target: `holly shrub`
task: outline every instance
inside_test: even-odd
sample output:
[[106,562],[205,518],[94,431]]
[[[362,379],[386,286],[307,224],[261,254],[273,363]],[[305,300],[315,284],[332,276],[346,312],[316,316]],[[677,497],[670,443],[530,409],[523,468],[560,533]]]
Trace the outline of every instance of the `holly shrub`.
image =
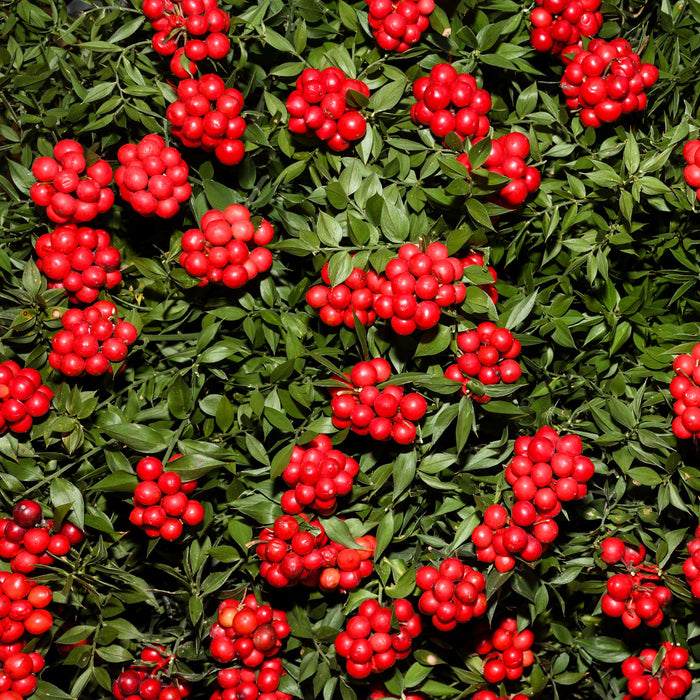
[[144,1],[0,2],[0,388],[1,574],[0,699],[39,698],[324,698],[547,698],[700,697],[690,678],[700,662],[696,600],[700,406],[700,328],[698,222],[699,0],[585,2],[484,0],[388,4],[385,0]]

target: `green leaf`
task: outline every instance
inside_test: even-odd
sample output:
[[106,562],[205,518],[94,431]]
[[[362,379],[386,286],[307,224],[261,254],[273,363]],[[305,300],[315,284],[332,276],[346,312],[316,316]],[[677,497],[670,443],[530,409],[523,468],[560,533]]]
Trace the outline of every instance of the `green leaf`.
[[67,511],[71,513],[71,519],[78,528],[84,529],[85,508],[82,494],[79,488],[67,480],[59,477],[52,480],[50,487],[50,497],[54,508],[59,509],[65,506]]
[[163,435],[162,431],[151,428],[145,425],[131,423],[125,423],[121,424],[111,425],[101,428],[104,433],[118,442],[134,450],[144,453],[156,453],[164,451],[168,446],[168,438]]

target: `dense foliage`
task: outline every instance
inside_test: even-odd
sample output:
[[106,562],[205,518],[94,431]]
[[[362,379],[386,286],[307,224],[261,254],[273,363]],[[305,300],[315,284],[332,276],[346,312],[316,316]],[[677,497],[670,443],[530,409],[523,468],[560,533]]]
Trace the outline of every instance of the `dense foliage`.
[[[190,166],[191,199],[173,219],[142,218],[121,198],[98,220],[122,255],[122,286],[101,292],[138,331],[123,370],[113,376],[66,378],[48,365],[50,346],[69,301],[38,272],[34,242],[54,227],[29,199],[32,161],[70,137],[116,166],[117,149],[152,132],[170,138],[164,111],[177,97],[168,62],[151,49],[152,32],[137,0],[81,3],[0,1],[0,280],[0,358],[36,368],[55,394],[50,412],[26,434],[0,436],[2,510],[8,515],[20,498],[35,498],[58,523],[66,519],[87,532],[83,543],[33,575],[54,590],[54,627],[33,646],[48,657],[37,698],[110,697],[112,680],[149,644],[161,644],[178,656],[168,671],[193,681],[193,698],[210,696],[219,666],[210,657],[208,632],[220,601],[249,593],[286,611],[291,633],[283,647],[284,689],[296,697],[367,698],[367,683],[349,678],[332,642],[363,599],[418,598],[415,570],[454,554],[485,574],[489,621],[509,615],[534,631],[534,664],[506,690],[544,698],[619,698],[627,691],[619,663],[667,640],[691,650],[691,670],[700,660],[696,605],[681,569],[699,517],[700,472],[695,440],[679,440],[671,433],[673,358],[698,342],[700,252],[695,243],[698,201],[683,179],[683,143],[699,134],[700,2],[606,1],[600,38],[625,37],[642,58],[661,70],[645,110],[596,129],[583,127],[559,90],[562,62],[530,48],[529,5],[506,0],[443,2],[417,45],[402,54],[380,49],[372,37],[363,0],[220,2],[231,17],[232,52],[209,67],[245,96],[245,159],[233,168],[172,140]],[[323,593],[314,588],[273,589],[260,577],[255,538],[281,514],[282,475],[295,445],[302,446],[321,433],[361,465],[352,492],[323,523],[329,537],[347,546],[366,533],[376,537],[375,572],[350,594]],[[496,305],[479,285],[492,282],[486,270],[471,271],[465,302],[444,314],[437,329],[402,337],[381,320],[366,328],[328,328],[304,301],[328,261],[331,283],[343,280],[354,266],[380,271],[405,242],[443,241],[460,258],[479,251],[498,274]],[[488,505],[504,502],[504,467],[513,457],[515,439],[543,426],[578,435],[596,470],[584,499],[565,504],[557,537],[540,559],[503,573],[477,560],[470,536]],[[493,202],[505,179],[497,174],[469,176],[457,158],[462,145],[451,135],[446,146],[411,119],[412,83],[443,60],[474,76],[492,94],[491,137],[518,130],[530,137],[529,163],[543,175],[539,190],[514,212]],[[275,227],[272,268],[239,290],[197,283],[179,264],[180,238],[210,209],[222,209],[240,203]],[[336,373],[378,355],[390,361],[395,381],[424,396],[429,404],[414,444],[400,446],[332,427],[329,389]],[[290,134],[285,102],[299,73],[306,67],[336,66],[368,85],[370,98],[356,97],[369,124],[364,138],[337,154],[318,141]],[[485,685],[470,626],[439,633],[426,619],[411,656],[383,677],[391,693],[420,689],[430,697],[469,697]],[[613,568],[600,559],[600,542],[611,535],[644,547],[674,595],[660,627],[628,630],[599,606]],[[147,536],[129,521],[138,460],[151,454],[164,462],[181,453],[173,467],[185,480],[198,479],[196,497],[204,506],[204,521],[173,543]],[[489,403],[476,403],[443,375],[457,353],[456,335],[487,319],[509,328],[521,343],[522,378],[494,389]],[[483,163],[488,151],[465,142],[472,164]],[[63,658],[55,647],[88,639]]]

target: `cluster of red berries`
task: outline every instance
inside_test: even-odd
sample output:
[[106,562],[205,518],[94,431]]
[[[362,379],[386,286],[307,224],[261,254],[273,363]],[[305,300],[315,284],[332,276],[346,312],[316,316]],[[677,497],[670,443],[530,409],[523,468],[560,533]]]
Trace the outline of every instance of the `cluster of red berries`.
[[43,656],[37,652],[15,653],[2,660],[2,669],[0,673],[0,697],[4,700],[16,700],[20,697],[26,697],[33,694],[37,687],[36,675],[45,667],[45,661]]
[[581,454],[583,446],[580,437],[574,434],[560,437],[551,427],[544,426],[535,433],[534,437],[524,436],[516,439],[514,446],[515,456],[506,469],[506,480],[511,484],[516,501],[533,502],[540,516],[554,517],[561,511],[561,503],[584,498],[587,492],[587,483],[595,473],[595,467],[591,460]]
[[663,609],[672,601],[672,593],[670,589],[657,583],[660,578],[658,566],[641,564],[645,551],[643,547],[636,550],[615,537],[604,539],[602,559],[609,564],[624,563],[627,572],[613,574],[607,581],[606,591],[601,600],[601,608],[604,613],[612,617],[620,617],[624,625],[630,629],[636,628],[643,622],[650,627],[657,627],[664,621]]
[[181,80],[177,87],[177,100],[169,105],[166,111],[166,117],[170,124],[173,135],[189,148],[201,148],[205,151],[214,153],[218,160],[225,165],[235,165],[243,159],[245,148],[241,140],[246,128],[246,122],[240,114],[244,104],[243,95],[236,88],[226,88],[224,80],[216,74],[208,73],[198,79],[188,78]]
[[245,206],[238,204],[231,204],[223,211],[212,209],[205,213],[201,220],[201,229],[191,229],[185,232],[181,239],[182,252],[178,260],[191,277],[202,278],[198,286],[204,286],[210,283],[221,284],[230,288],[240,288],[259,274],[270,269],[273,260],[272,253],[264,246],[270,243],[274,235],[274,229],[268,221],[263,219],[256,224],[251,221],[251,213]]
[[380,286],[372,308],[378,316],[390,321],[393,330],[400,335],[409,335],[417,330],[424,331],[435,327],[439,322],[442,309],[464,301],[467,289],[462,281],[465,265],[463,261],[449,255],[447,248],[442,242],[432,242],[422,252],[419,246],[413,243],[404,244],[399,249],[397,258],[390,259],[385,268],[386,279]]
[[603,17],[599,9],[602,0],[536,0],[537,7],[531,11],[530,20],[533,26],[530,37],[532,47],[539,52],[548,52],[554,55],[572,53],[582,48],[581,37],[594,37],[603,25]]
[[477,550],[477,557],[480,561],[493,562],[499,571],[508,571],[514,567],[516,553],[526,561],[535,561],[541,556],[543,549],[558,536],[558,527],[554,519],[561,510],[561,503],[584,497],[587,491],[586,482],[593,476],[595,469],[590,459],[581,455],[582,446],[580,438],[575,435],[561,437],[552,429],[546,426],[539,429],[534,437],[522,436],[515,441],[515,458],[506,466],[505,479],[513,488],[514,501],[509,518],[507,509],[500,505],[489,506],[484,513],[484,523],[476,527],[472,534],[472,540]]
[[210,652],[215,660],[220,663],[228,663],[238,658],[248,667],[257,667],[268,657],[276,655],[282,647],[282,641],[291,633],[285,611],[273,609],[268,605],[259,605],[254,595],[249,594],[241,602],[231,599],[224,600],[219,606],[217,620],[210,629],[211,644]]
[[689,651],[683,647],[674,645],[669,642],[662,642],[662,648],[666,651],[657,671],[653,671],[655,661],[660,651],[648,648],[643,650],[638,657],[628,657],[621,665],[622,672],[627,681],[627,694],[622,700],[632,700],[636,698],[643,698],[651,700],[674,700],[683,697],[691,687],[692,677],[686,666],[689,660]]
[[548,517],[538,516],[533,503],[522,501],[514,504],[511,518],[504,506],[496,504],[487,507],[484,514],[484,522],[476,527],[472,533],[471,539],[476,549],[477,559],[482,562],[495,564],[496,569],[501,572],[510,571],[515,565],[515,554],[529,562],[535,561],[541,557],[546,546],[554,540],[558,534],[558,527],[555,521]]
[[223,33],[229,31],[230,19],[227,13],[217,7],[217,0],[144,0],[142,7],[143,12],[156,32],[152,38],[152,44],[155,51],[162,56],[174,56],[171,66],[178,77],[184,70],[180,64],[180,57],[184,54],[190,61],[197,62],[209,58],[216,60],[224,58],[230,50],[230,39]]
[[654,85],[659,75],[658,69],[651,64],[641,62],[639,55],[632,51],[631,46],[627,40],[618,38],[608,42],[595,38],[588,44],[588,50],[580,50],[566,67],[560,86],[566,98],[566,105],[571,109],[581,109],[579,116],[584,126],[597,128],[603,123],[610,123],[619,119],[621,115],[643,110],[648,102],[644,91]]
[[218,689],[211,695],[210,700],[292,700],[292,696],[279,690],[280,678],[286,673],[283,668],[282,663],[278,658],[264,660],[259,670],[230,668],[219,670],[217,677]]
[[387,440],[391,439],[400,444],[409,444],[415,441],[416,433],[415,421],[420,420],[425,414],[427,407],[427,401],[418,393],[405,394],[402,386],[390,385],[381,390],[374,385],[387,381],[392,373],[389,363],[381,358],[374,358],[369,361],[361,361],[354,366],[349,374],[344,372],[344,378],[337,380],[343,383],[344,387],[331,389],[331,408],[333,425],[339,429],[349,428],[358,435],[369,435],[376,440]]
[[520,693],[512,695],[504,696],[498,695],[492,691],[488,690],[480,690],[472,696],[471,700],[529,700],[528,696]]
[[[372,307],[381,285],[387,280],[373,271],[366,272],[356,266],[347,278],[341,283],[334,286],[315,285],[306,292],[306,301],[313,309],[317,311],[322,322],[333,327],[339,326],[344,323],[347,328],[354,329],[355,316],[362,325],[369,326],[376,320],[376,314]],[[330,285],[330,279],[328,271],[328,262],[321,269],[322,279],[326,285]]]
[[672,397],[676,400],[673,405],[673,409],[676,416],[672,423],[672,432],[680,439],[686,439],[697,436],[700,431],[700,367],[698,363],[700,359],[700,343],[698,343],[689,354],[681,354],[674,359],[673,368],[676,375],[670,382],[670,390]]
[[486,115],[493,105],[489,91],[478,87],[475,80],[470,74],[460,73],[449,63],[440,63],[432,68],[429,76],[422,77],[415,81],[412,91],[417,102],[411,107],[411,117],[416,124],[427,126],[436,137],[442,139],[449,133],[456,133],[462,141],[466,138],[471,140],[486,136],[491,125]]
[[205,510],[199,501],[188,497],[197,487],[197,480],[183,482],[177,472],[165,471],[162,462],[154,457],[144,457],[137,463],[136,472],[140,482],[135,488],[133,502],[134,506],[130,514],[130,522],[144,530],[149,537],[161,536],[168,541],[174,541],[182,534],[183,524],[194,526],[202,522]]
[[[378,317],[390,321],[393,330],[400,335],[408,335],[418,330],[427,330],[438,325],[442,308],[463,302],[467,289],[461,280],[467,267],[476,264],[483,266],[483,256],[473,254],[462,260],[449,256],[446,246],[438,241],[428,245],[424,253],[417,244],[410,243],[402,245],[396,258],[389,261],[383,275],[356,267],[343,282],[334,286],[316,285],[307,290],[306,302],[318,312],[321,319],[326,325],[337,326],[344,324],[352,330],[356,316],[361,325],[370,326]],[[331,285],[327,263],[320,271],[325,285]],[[492,284],[482,285],[493,300],[498,297]]]
[[372,558],[377,543],[374,537],[367,535],[355,539],[358,548],[347,548],[338,543],[330,541],[318,520],[308,520],[308,526],[320,530],[316,536],[309,530],[300,529],[298,520],[289,514],[277,518],[272,528],[265,528],[260,535],[260,541],[255,551],[261,561],[260,572],[270,585],[277,587],[293,586],[299,583],[310,587],[317,586],[325,592],[344,591],[356,588],[373,571]]
[[381,49],[403,53],[420,40],[422,34],[429,26],[429,15],[433,12],[435,5],[434,0],[366,0],[369,7],[368,23],[375,38]]
[[514,358],[520,353],[521,344],[508,329],[496,327],[493,322],[482,322],[473,330],[457,334],[457,345],[463,353],[456,358],[457,363],[449,366],[445,371],[445,377],[462,382],[462,392],[479,403],[487,403],[491,398],[485,393],[479,396],[472,393],[468,385],[472,380],[476,379],[487,387],[496,384],[500,381],[512,384],[520,378],[522,371],[520,366]]
[[306,449],[295,446],[289,462],[281,476],[290,489],[281,496],[281,507],[284,512],[291,515],[300,514],[306,506],[323,516],[330,516],[337,508],[337,498],[349,494],[353,485],[353,480],[359,471],[359,465],[356,460],[333,448],[330,438],[324,435],[319,435],[310,442]]
[[493,684],[499,683],[505,679],[510,680],[516,680],[522,676],[523,669],[533,664],[534,657],[531,647],[534,641],[534,635],[531,630],[525,629],[518,633],[517,622],[515,618],[509,617],[502,620],[497,628],[493,630],[489,629],[486,625],[475,631],[474,644],[476,652],[481,656],[486,657],[483,667],[482,672],[486,681]]
[[25,644],[24,633],[35,636],[43,635],[53,625],[53,615],[45,608],[52,602],[53,596],[51,589],[28,578],[23,574],[2,571],[0,575],[0,659],[21,651]]
[[94,219],[98,214],[106,212],[114,203],[114,195],[109,186],[112,180],[113,170],[107,161],[100,159],[87,166],[86,154],[82,145],[73,140],[65,139],[58,142],[53,149],[53,157],[39,156],[32,165],[32,172],[38,181],[30,189],[30,197],[35,204],[46,208],[47,217],[57,223],[83,223]]
[[127,356],[129,347],[138,338],[138,333],[134,325],[118,318],[116,307],[111,301],[101,300],[83,310],[77,309],[66,310],[62,317],[63,330],[57,332],[52,339],[52,349],[48,359],[51,367],[70,377],[75,377],[87,374],[95,376],[113,372],[111,363],[123,362]]
[[[530,154],[530,144],[527,136],[519,132],[511,132],[492,140],[490,153],[483,166],[487,171],[507,176],[510,180],[493,198],[494,202],[508,209],[515,209],[521,205],[529,195],[537,191],[541,182],[540,172],[532,166],[527,166],[525,160]],[[471,174],[472,167],[467,153],[462,153],[456,158]]]
[[133,665],[118,676],[112,684],[112,692],[116,700],[182,700],[190,695],[191,689],[188,682],[180,678],[166,682],[160,676],[161,669],[169,665],[173,657],[167,654],[163,648],[146,647],[141,651],[141,659],[144,664]]
[[[405,658],[411,651],[413,639],[422,632],[421,618],[414,610],[410,602],[405,599],[396,599],[393,603],[393,609],[389,607],[382,607],[376,599],[367,599],[360,604],[357,614],[348,620],[344,630],[337,635],[334,643],[337,654],[346,659],[345,663],[348,674],[354,678],[365,678],[374,673],[380,673],[394,666],[397,660]],[[392,632],[392,616],[398,621],[398,632]]]
[[95,301],[101,288],[111,289],[122,282],[122,276],[120,270],[121,256],[118,250],[111,245],[111,238],[105,230],[86,227],[78,227],[74,224],[65,224],[57,228],[52,232],[41,235],[34,246],[38,257],[37,266],[48,279],[48,288],[62,288],[67,291],[71,302],[88,304]]
[[12,518],[0,518],[0,557],[11,561],[12,571],[30,575],[39,564],[44,565],[53,563],[54,557],[67,555],[72,546],[79,544],[84,539],[84,532],[66,520],[58,531],[53,532],[53,521],[44,519],[40,504],[35,501],[23,500],[16,504],[12,513]]
[[700,140],[694,139],[684,143],[683,156],[687,164],[684,169],[684,179],[689,186],[696,190],[696,196],[700,200]]
[[305,69],[297,79],[295,89],[287,98],[286,107],[289,114],[288,127],[293,133],[304,135],[313,135],[326,142],[332,150],[338,152],[346,150],[352,141],[356,141],[363,137],[367,127],[365,119],[348,101],[348,91],[352,90],[369,98],[369,89],[363,81],[347,78],[341,69],[329,66],[321,71],[311,68]]
[[47,386],[43,384],[40,373],[32,368],[21,368],[18,363],[8,360],[0,364],[0,435],[8,429],[16,433],[24,433],[30,430],[34,420],[46,414],[50,407],[50,403],[54,396],[53,391]]
[[416,572],[416,583],[423,592],[417,605],[422,614],[432,616],[432,623],[438,630],[447,631],[454,629],[458,623],[468,622],[471,618],[483,615],[487,607],[487,601],[485,593],[485,578],[481,573],[462,563],[458,558],[451,557],[442,561],[438,568],[431,566],[420,567]]
[[178,213],[181,203],[190,198],[191,187],[188,181],[189,167],[175,147],[166,147],[163,138],[155,134],[148,134],[137,144],[125,144],[118,149],[117,157],[121,165],[115,172],[115,180],[122,198],[131,204],[134,210],[142,216],[158,216],[165,219],[173,217]]
[[695,529],[694,537],[687,545],[687,549],[690,556],[683,562],[683,571],[692,594],[696,598],[700,598],[700,525]]

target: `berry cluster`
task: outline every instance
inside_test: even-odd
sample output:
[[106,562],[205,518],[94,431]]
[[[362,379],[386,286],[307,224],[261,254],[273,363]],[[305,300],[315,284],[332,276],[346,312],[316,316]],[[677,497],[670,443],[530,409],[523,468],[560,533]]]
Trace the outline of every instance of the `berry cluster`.
[[603,552],[602,559],[609,564],[624,563],[627,572],[613,574],[607,581],[606,591],[601,600],[601,608],[604,613],[612,617],[621,617],[623,624],[630,629],[636,628],[643,622],[650,627],[658,627],[663,621],[663,609],[672,601],[672,593],[670,589],[656,583],[660,579],[658,566],[641,564],[645,551],[642,545],[637,551],[614,536],[602,541]]
[[21,368],[15,361],[10,360],[0,363],[0,435],[8,429],[16,433],[25,433],[30,430],[34,420],[46,414],[50,407],[50,403],[54,396],[53,391],[47,386],[42,383],[41,376],[38,371],[32,368]]
[[673,368],[677,376],[672,379],[669,386],[672,397],[676,400],[673,405],[673,409],[676,416],[672,423],[672,432],[680,439],[686,439],[697,436],[700,431],[700,368],[697,364],[700,360],[700,342],[692,350],[690,355],[686,354],[681,354],[674,359]]
[[0,696],[5,700],[16,700],[17,696],[26,697],[33,694],[37,687],[36,675],[45,667],[45,661],[43,656],[37,652],[15,653],[2,660],[2,669],[0,673]]
[[284,512],[291,515],[298,515],[306,506],[323,516],[330,516],[337,508],[337,499],[350,493],[355,475],[359,472],[359,464],[352,458],[333,448],[331,441],[326,435],[319,435],[310,442],[306,449],[295,446],[289,462],[281,476],[290,489],[281,496],[281,507]]
[[439,322],[442,309],[464,301],[467,289],[461,280],[464,274],[464,264],[459,258],[449,256],[447,248],[443,243],[433,242],[422,252],[419,246],[409,242],[400,247],[396,258],[389,260],[385,268],[386,282],[382,282],[373,306],[377,316],[390,321],[393,330],[400,335],[409,335],[417,330],[424,331],[435,327]]
[[689,186],[696,190],[696,196],[700,201],[700,140],[694,139],[684,143],[683,156],[687,164],[684,169],[683,175],[686,182]]
[[538,7],[532,10],[530,20],[533,26],[530,37],[532,47],[539,52],[548,52],[554,55],[572,53],[582,48],[581,37],[594,37],[603,25],[603,17],[599,9],[602,0],[535,0]]
[[134,210],[142,216],[158,216],[165,219],[173,217],[178,213],[181,203],[190,198],[191,187],[188,181],[189,167],[175,148],[166,146],[163,138],[155,134],[148,134],[137,144],[126,144],[120,147],[117,154],[120,166],[115,173],[115,180],[122,198],[131,204]]
[[254,595],[248,594],[242,602],[230,599],[225,600],[219,605],[217,621],[211,627],[210,634],[212,641],[209,651],[218,663],[228,663],[239,658],[247,667],[255,667],[260,665],[266,657],[274,656],[281,650],[282,642],[290,633],[285,611],[273,609],[268,605],[259,605]]
[[493,105],[489,91],[478,87],[475,80],[470,74],[460,73],[449,63],[440,63],[433,67],[429,75],[417,79],[413,86],[413,95],[417,101],[411,108],[411,117],[416,124],[427,126],[436,137],[442,139],[450,133],[456,133],[462,141],[466,138],[471,140],[486,136],[491,125],[486,115]]
[[610,123],[619,119],[621,115],[643,110],[647,102],[645,90],[654,85],[659,75],[658,69],[651,64],[642,62],[625,39],[617,38],[608,43],[600,39],[593,39],[588,46],[588,50],[580,50],[566,67],[560,86],[566,98],[566,105],[571,109],[581,109],[579,117],[585,127],[598,127],[603,123]]
[[485,626],[475,632],[474,643],[476,652],[485,658],[482,672],[486,681],[493,684],[499,683],[505,679],[516,680],[522,676],[523,668],[529,667],[534,662],[534,655],[530,648],[534,640],[534,635],[531,630],[525,629],[518,633],[517,622],[515,618],[510,617],[503,619],[495,630],[490,630]]
[[49,365],[69,377],[75,377],[87,374],[95,376],[113,372],[111,363],[123,362],[128,354],[128,348],[138,338],[138,333],[134,325],[118,318],[116,306],[111,301],[101,300],[83,310],[77,309],[70,309],[64,312],[62,319],[63,330],[57,332],[52,339],[52,350],[49,355]]
[[236,88],[226,88],[224,81],[219,75],[209,73],[202,76],[198,79],[186,78],[177,85],[177,100],[169,105],[166,111],[166,117],[171,125],[172,134],[188,148],[201,148],[205,151],[214,153],[218,160],[225,165],[235,165],[243,159],[245,148],[241,140],[246,128],[246,122],[240,114],[244,104],[243,95]]
[[65,224],[57,228],[52,232],[41,235],[36,242],[35,249],[38,257],[37,266],[48,279],[48,288],[62,288],[67,291],[71,302],[88,304],[95,301],[101,289],[111,289],[120,284],[122,277],[120,270],[121,256],[118,250],[111,245],[111,238],[105,230],[86,227],[78,227],[74,224]]
[[[410,602],[405,599],[396,599],[393,603],[393,608],[381,607],[376,599],[367,599],[360,604],[357,614],[349,619],[344,630],[337,635],[334,643],[337,654],[346,659],[346,670],[352,678],[365,678],[374,673],[380,673],[394,666],[397,660],[405,658],[411,651],[413,639],[423,631],[420,617],[414,610]],[[398,632],[392,632],[392,615],[399,622]]]
[[429,26],[429,15],[433,12],[435,5],[434,0],[366,0],[369,7],[368,23],[378,44],[381,49],[403,53],[420,40],[422,34]]
[[[327,325],[338,326],[343,323],[349,328],[354,328],[355,316],[362,325],[369,326],[379,317],[390,321],[393,330],[399,335],[409,335],[417,330],[424,331],[437,326],[443,308],[463,302],[467,289],[461,280],[466,267],[480,263],[483,267],[483,256],[473,255],[462,260],[449,256],[446,246],[438,241],[428,245],[423,253],[418,245],[410,243],[401,246],[396,257],[388,262],[384,274],[378,274],[373,271],[365,272],[357,266],[343,282],[334,286],[316,285],[307,290],[306,302],[318,312],[321,319]],[[325,285],[331,285],[327,263],[320,271]],[[486,291],[493,296],[495,291]],[[489,289],[493,285],[483,285]]]
[[633,700],[633,698],[644,698],[656,700],[671,700],[683,697],[691,687],[692,677],[690,673],[685,667],[690,659],[688,650],[680,646],[676,646],[668,642],[663,642],[661,646],[665,649],[665,654],[657,671],[653,672],[654,663],[660,651],[648,648],[643,650],[638,657],[629,657],[622,664],[621,669],[624,676],[627,680],[627,694],[622,700]]
[[41,585],[21,574],[2,571],[0,577],[0,658],[20,652],[26,642],[24,638],[25,632],[30,635],[37,636],[44,634],[53,625],[53,616],[46,608],[52,601],[53,593],[47,586]]
[[[508,209],[515,209],[523,203],[529,194],[536,192],[540,185],[541,177],[538,170],[531,166],[527,166],[525,160],[530,154],[530,144],[527,136],[519,132],[511,132],[492,140],[490,153],[484,164],[486,170],[510,178],[509,182],[492,198],[494,202]],[[472,167],[467,153],[462,153],[456,158],[471,174]]]
[[404,394],[404,387],[393,385],[386,386],[382,391],[374,385],[387,381],[392,373],[389,363],[381,358],[374,358],[369,361],[361,361],[354,366],[349,374],[344,373],[344,378],[339,380],[345,387],[331,390],[331,408],[333,425],[339,429],[349,428],[358,435],[369,435],[376,440],[387,440],[391,439],[400,444],[411,444],[417,436],[414,421],[420,420],[425,414],[428,402],[419,394],[413,393]]
[[[493,280],[493,283],[479,284],[479,288],[486,292],[495,306],[498,300],[498,292],[495,285],[498,278],[494,267],[488,266],[487,270]],[[476,266],[483,269],[485,263],[483,255],[476,253],[472,253],[461,260],[466,274],[468,269],[471,266]]]
[[177,472],[165,471],[162,462],[154,457],[144,457],[137,463],[136,472],[140,482],[135,488],[133,502],[134,506],[130,514],[130,522],[144,530],[149,537],[161,536],[168,541],[174,541],[182,534],[183,524],[194,526],[202,522],[204,510],[200,502],[188,497],[197,487],[197,481],[183,482]]
[[683,562],[683,571],[692,594],[696,598],[700,598],[700,525],[695,529],[694,537],[687,545],[687,549],[690,556]]
[[582,444],[580,437],[576,435],[559,436],[553,429],[546,426],[539,429],[533,437],[525,436],[516,439],[514,449],[516,455],[506,469],[506,479],[512,487],[516,502],[531,501],[535,506],[539,515],[554,518],[561,510],[561,503],[584,498],[587,492],[587,483],[594,474],[595,468],[591,460],[581,454]]
[[[354,322],[355,316],[363,326],[370,326],[375,320],[377,315],[372,307],[382,284],[387,280],[373,271],[365,273],[361,268],[355,267],[345,281],[334,286],[315,285],[306,292],[306,301],[313,309],[317,311],[322,322],[332,327],[339,326],[344,323],[349,329],[354,329]],[[328,271],[328,262],[321,269],[322,279],[326,285],[330,285],[330,279]]]
[[46,208],[48,219],[60,224],[71,222],[76,223],[83,223],[94,219],[98,214],[106,212],[114,203],[114,194],[109,187],[113,173],[111,166],[104,160],[100,159],[87,166],[89,154],[86,155],[82,145],[73,140],[65,139],[58,142],[53,149],[53,157],[39,156],[32,165],[32,172],[38,181],[30,189],[30,197],[35,204]]
[[442,561],[438,568],[431,566],[420,567],[416,572],[416,583],[423,592],[420,597],[418,607],[422,614],[432,616],[432,623],[438,630],[447,631],[454,629],[458,623],[464,623],[485,613],[487,605],[485,590],[485,578],[481,573],[464,564],[458,558],[450,557]]
[[340,152],[345,150],[350,146],[350,142],[359,140],[364,136],[367,127],[365,119],[348,101],[348,91],[352,90],[369,98],[369,89],[363,81],[347,78],[341,69],[334,67],[329,67],[319,71],[313,68],[306,68],[297,79],[295,89],[287,98],[286,107],[289,114],[288,127],[293,133],[304,135],[313,135],[319,139],[326,142],[333,151]]
[[169,665],[173,657],[166,654],[163,648],[146,647],[141,651],[141,659],[144,664],[133,665],[118,676],[112,685],[112,693],[116,700],[181,700],[190,695],[191,689],[189,683],[181,679],[166,682],[159,677],[162,669]]
[[310,520],[307,525],[320,531],[316,536],[310,530],[300,530],[298,521],[292,515],[284,515],[277,518],[272,528],[265,528],[260,535],[261,542],[256,546],[256,553],[261,561],[260,572],[270,585],[277,587],[293,586],[299,583],[308,586],[317,586],[326,592],[351,590],[359,586],[361,580],[372,574],[373,566],[371,561],[376,545],[375,538],[368,535],[354,539],[359,548],[347,548],[340,544],[329,540],[318,520]]
[[475,378],[487,387],[496,384],[500,381],[507,383],[514,383],[520,378],[522,371],[520,366],[514,358],[520,353],[521,346],[508,329],[496,327],[493,322],[482,322],[473,330],[457,334],[457,344],[463,354],[456,357],[457,363],[449,366],[445,371],[445,377],[462,382],[462,392],[479,403],[487,403],[491,397],[487,394],[473,395],[468,385]]
[[[230,28],[230,18],[223,10],[217,7],[217,0],[144,0],[142,10],[156,32],[152,38],[152,44],[155,51],[162,56],[174,56],[171,66],[179,78],[184,70],[180,64],[180,57],[184,54],[191,61],[198,62],[208,58],[216,60],[224,58],[230,50],[230,40],[224,33]],[[179,47],[180,42],[185,44]]]
[[498,571],[503,572],[511,570],[515,564],[515,555],[519,555],[525,561],[532,562],[540,558],[547,545],[555,539],[558,534],[558,527],[555,521],[548,517],[538,516],[533,503],[521,501],[513,506],[512,517],[509,517],[506,508],[497,504],[487,507],[484,514],[484,522],[476,527],[472,533],[471,539],[476,549],[477,560],[487,563],[493,562]]
[[67,555],[72,546],[79,544],[84,538],[83,532],[71,523],[65,521],[58,531],[53,532],[53,520],[44,520],[40,504],[35,501],[23,500],[16,504],[12,513],[12,519],[0,518],[0,557],[10,561],[12,570],[24,574],[31,574],[39,564],[44,565],[53,563],[54,557]]
[[192,277],[201,279],[199,286],[215,283],[231,288],[240,288],[260,273],[269,270],[273,260],[272,253],[264,246],[270,243],[274,235],[274,230],[271,224],[262,218],[257,224],[252,221],[250,212],[245,206],[238,204],[231,204],[223,211],[212,209],[204,214],[200,222],[201,229],[190,229],[183,234],[181,241],[182,252],[178,261]]
[[279,658],[264,660],[259,670],[230,668],[219,670],[217,677],[218,689],[212,694],[210,700],[237,700],[241,699],[250,700],[292,700],[292,696],[279,690],[280,678],[286,673]]

